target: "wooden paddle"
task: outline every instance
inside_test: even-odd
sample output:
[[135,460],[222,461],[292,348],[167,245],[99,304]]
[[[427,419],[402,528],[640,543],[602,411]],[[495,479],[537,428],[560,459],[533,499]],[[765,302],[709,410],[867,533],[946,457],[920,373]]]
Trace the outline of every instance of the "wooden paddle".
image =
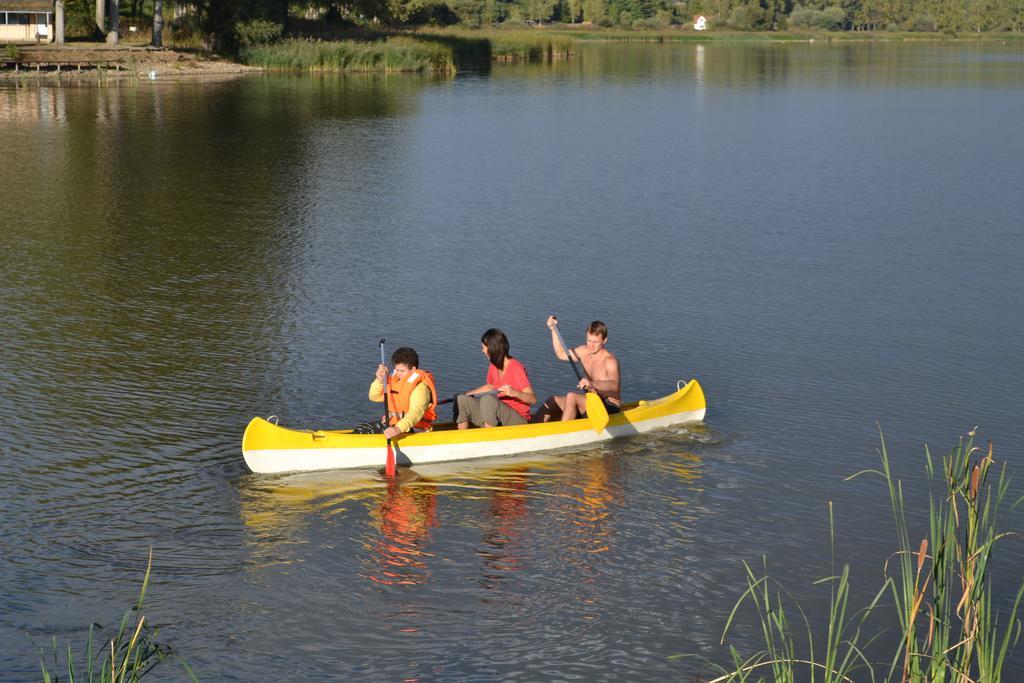
[[[393,478],[396,472],[396,467],[395,456],[390,438],[386,438],[386,456],[385,473],[386,477]],[[386,377],[383,388],[384,394],[385,428],[390,427],[389,394],[389,389]],[[385,355],[384,348],[385,340],[383,337],[379,343],[381,361],[381,365],[385,365]]]
[[[590,389],[586,394],[586,414],[593,429],[598,433],[605,429],[609,421],[609,415],[602,399],[593,388],[591,378],[586,376],[591,383]],[[583,377],[573,358],[573,353],[565,343],[556,323],[553,328],[578,379],[582,381]]]

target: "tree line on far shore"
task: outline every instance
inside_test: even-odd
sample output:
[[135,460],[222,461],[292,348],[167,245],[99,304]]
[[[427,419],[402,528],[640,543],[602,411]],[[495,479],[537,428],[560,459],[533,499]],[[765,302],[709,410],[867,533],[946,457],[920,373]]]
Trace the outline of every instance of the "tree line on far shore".
[[[428,25],[475,28],[548,26],[557,25],[572,28],[651,30],[688,27],[697,15],[705,16],[710,28],[749,31],[821,30],[834,31],[902,31],[958,33],[973,32],[1020,32],[1024,26],[1024,0],[351,0],[197,0],[188,3],[174,0],[124,0],[120,10],[123,23],[148,23],[161,5],[173,41],[231,52],[241,44],[267,42],[288,33],[291,24],[322,24],[327,29],[340,26],[374,29]],[[85,35],[94,30],[94,0],[65,0],[70,34]]]

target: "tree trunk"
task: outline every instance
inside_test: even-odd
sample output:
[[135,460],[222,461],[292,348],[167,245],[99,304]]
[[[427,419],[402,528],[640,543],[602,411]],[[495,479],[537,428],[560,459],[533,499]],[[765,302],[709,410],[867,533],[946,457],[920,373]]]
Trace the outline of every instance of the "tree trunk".
[[97,28],[102,35],[106,35],[106,4],[107,0],[96,0],[95,17]]
[[119,14],[120,4],[119,0],[110,0],[109,23],[109,30],[106,37],[107,44],[119,44]]
[[55,42],[58,46],[62,46],[64,43],[65,21],[64,10],[64,4],[63,0],[56,0],[55,5]]
[[162,47],[162,36],[163,22],[162,7],[163,3],[162,0],[154,0],[154,10],[152,32],[152,38],[151,45],[154,47]]

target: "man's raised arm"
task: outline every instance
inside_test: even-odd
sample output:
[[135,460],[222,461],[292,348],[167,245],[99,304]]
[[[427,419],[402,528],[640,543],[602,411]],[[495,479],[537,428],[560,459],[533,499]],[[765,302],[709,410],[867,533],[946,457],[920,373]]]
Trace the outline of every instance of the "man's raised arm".
[[[553,315],[549,315],[546,323],[551,333],[551,337],[553,349],[556,356],[559,360],[565,361],[569,360],[566,350],[561,343],[556,329],[557,323],[557,318]],[[578,354],[575,355],[578,359]]]

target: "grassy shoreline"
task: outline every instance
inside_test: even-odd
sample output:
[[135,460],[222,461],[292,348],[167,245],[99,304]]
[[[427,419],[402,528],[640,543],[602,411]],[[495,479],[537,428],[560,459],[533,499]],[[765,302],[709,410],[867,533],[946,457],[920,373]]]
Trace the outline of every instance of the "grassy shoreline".
[[[12,46],[0,61],[0,79],[41,77],[74,78],[132,78],[193,76],[235,75],[264,70],[355,73],[410,73],[450,75],[470,65],[494,62],[545,62],[572,58],[579,44],[592,43],[796,43],[815,44],[919,42],[1024,45],[1024,34],[991,33],[949,34],[913,32],[852,32],[802,31],[772,32],[710,31],[698,32],[678,27],[655,30],[600,29],[568,25],[538,27],[473,29],[467,28],[372,29],[350,26],[330,28],[321,23],[296,21],[290,36],[275,42],[244,47],[235,61],[193,48],[151,49],[142,44],[123,43],[117,47],[74,41],[64,46]],[[70,60],[73,66],[57,72],[54,62]]]
[[334,41],[325,41],[313,39],[291,38],[274,44],[249,47],[242,50],[239,60],[248,65],[269,69],[364,73],[401,73],[405,72],[454,73],[456,69],[455,56],[452,50],[442,45],[400,37],[375,42],[364,42],[352,40]]
[[662,30],[634,31],[574,28],[570,25],[544,28],[506,29],[433,28],[387,31],[349,35],[295,36],[275,43],[243,49],[240,59],[243,64],[269,69],[316,71],[453,74],[464,64],[483,61],[514,62],[540,62],[573,57],[576,44],[602,42],[693,43],[726,42],[775,43],[911,42],[1011,42],[1019,44],[1024,38],[1015,34],[963,34],[955,36],[935,33],[889,32],[759,32],[715,31],[697,32],[675,28]]
[[269,44],[243,48],[239,58],[243,64],[274,70],[331,71],[358,73],[415,73],[452,74],[467,64],[493,62],[540,62],[571,57],[578,39],[574,36],[559,32],[455,29],[424,29],[348,36],[320,36],[300,35]]

